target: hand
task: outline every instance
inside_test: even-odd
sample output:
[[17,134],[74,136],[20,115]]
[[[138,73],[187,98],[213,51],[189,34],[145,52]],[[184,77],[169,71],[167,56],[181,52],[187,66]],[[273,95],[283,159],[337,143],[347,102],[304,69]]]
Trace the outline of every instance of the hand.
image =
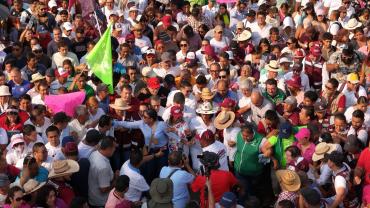
[[266,137],[266,138],[270,138],[269,137],[278,135],[279,131],[278,129],[275,129],[271,131]]
[[144,65],[146,63],[145,60],[141,60],[139,63],[140,65]]
[[25,179],[26,182],[28,180],[30,176],[30,172],[28,167],[25,167],[22,171],[22,173],[21,178]]
[[355,175],[353,183],[356,185],[357,185],[361,184],[362,180],[360,177],[356,176]]
[[81,75],[82,74],[79,74],[75,75],[75,76],[73,80],[73,82],[75,82],[76,83],[80,77]]

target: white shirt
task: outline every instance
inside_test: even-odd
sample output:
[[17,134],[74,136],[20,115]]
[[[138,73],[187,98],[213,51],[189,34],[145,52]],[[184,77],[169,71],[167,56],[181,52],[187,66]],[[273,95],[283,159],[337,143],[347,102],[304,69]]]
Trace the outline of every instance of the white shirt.
[[183,63],[185,61],[187,53],[186,55],[186,53],[184,54],[181,50],[177,52],[176,55],[176,61],[179,63]]
[[368,138],[368,134],[366,129],[367,128],[361,129],[360,130],[356,132],[356,130],[352,127],[354,126],[351,126],[347,134],[348,135],[356,135],[359,141],[360,140],[364,146],[366,146]]
[[47,143],[46,129],[52,124],[50,119],[46,117],[44,117],[44,124],[41,126],[36,125],[29,119],[23,124],[27,125],[25,124],[30,124],[34,126],[35,126],[36,130],[39,135],[41,135],[42,139],[43,139],[43,143]]
[[176,18],[177,21],[175,21],[179,24],[185,24],[187,23],[188,15],[186,15],[182,12],[178,12],[180,13],[177,13]]
[[[310,90],[309,79],[307,75],[302,71],[300,75],[301,79],[302,90],[305,92]],[[285,81],[289,80],[293,77],[293,73],[292,71],[287,73],[284,76]]]
[[[192,93],[188,96],[190,97],[185,97],[185,106],[189,107],[191,109],[195,109],[197,105],[197,102],[194,95]],[[173,99],[175,94],[182,91],[178,90],[173,90],[175,91],[171,91],[167,97],[167,101],[166,106],[169,107],[173,105]]]
[[257,22],[256,22],[252,24],[250,30],[251,28],[252,34],[252,41],[254,45],[258,45],[261,39],[264,38],[269,38],[269,33],[272,26],[266,23],[266,25],[262,28],[261,29]]
[[219,170],[222,170],[229,171],[228,164],[227,155],[227,151],[225,145],[218,141],[215,141],[214,143],[206,147],[204,147],[202,148],[203,152],[207,151],[215,153],[219,156],[219,160],[220,166]]
[[[185,121],[189,122],[192,118],[196,117],[196,113],[194,109],[195,108],[191,108],[186,105],[184,107],[183,113],[183,117]],[[172,106],[168,107],[164,110],[162,117],[163,120],[166,121],[170,118],[170,114],[171,108]]]
[[89,187],[88,192],[88,196],[89,204],[96,206],[104,206],[108,198],[109,192],[103,194],[100,190],[100,188],[106,188],[111,186],[111,181],[113,180],[114,174],[110,164],[110,160],[99,152],[99,151],[95,151],[89,156],[90,166],[88,178],[88,185]]
[[91,123],[88,120],[83,126],[77,119],[73,119],[68,125],[70,129],[71,132],[76,132],[78,136],[77,141],[78,139],[78,143],[79,142],[83,139],[87,132],[86,124],[87,125]]
[[[18,161],[24,159],[26,157],[27,153],[27,149],[25,146],[24,149],[22,152],[18,152],[14,149],[13,148],[8,151],[6,155],[6,160],[7,164],[14,165],[14,166],[17,165]],[[23,167],[23,163],[20,167],[16,167],[22,169]]]
[[342,4],[342,0],[324,0],[324,7],[325,7],[329,8],[328,12],[329,16],[333,10],[338,10],[339,8]]
[[89,158],[92,152],[96,150],[96,148],[92,146],[87,145],[83,142],[80,142],[78,145],[79,158]]
[[[237,135],[240,131],[240,128],[238,127],[231,127],[223,130],[224,142],[225,148],[226,146],[227,154],[228,156],[230,161],[234,161],[234,157],[236,150],[236,141]],[[232,141],[235,142],[235,146],[231,147],[228,145],[228,141]]]
[[175,76],[176,77],[180,75],[180,70],[176,67],[172,67],[168,70],[163,69],[165,68],[154,68],[153,70],[159,77],[164,78],[167,74],[171,74]]
[[[355,94],[355,91],[349,91],[347,87],[347,84],[345,84],[345,86],[342,91],[342,92],[345,96],[346,100],[346,108],[347,108],[356,104],[357,102],[357,98]],[[363,96],[367,97],[367,94],[365,89],[360,84],[359,86],[358,93],[358,97]],[[339,88],[342,86],[340,85],[337,87]]]
[[214,52],[217,54],[218,54],[227,47],[229,46],[230,42],[228,38],[224,37],[223,36],[221,41],[218,41],[214,38],[213,37],[210,41],[210,45],[214,48]]
[[8,144],[8,139],[7,132],[2,128],[0,128],[0,144],[3,145]]
[[148,189],[150,188],[145,179],[138,171],[137,169],[132,167],[130,164],[130,160],[127,160],[122,166],[120,170],[120,175],[127,175],[130,179],[128,191],[125,194],[125,199],[126,199],[133,202],[138,201],[140,201],[142,193],[143,192],[150,190]]
[[56,158],[56,154],[57,156],[58,152],[61,152],[61,144],[60,144],[56,147],[52,146],[49,141],[45,146],[48,152],[48,156],[52,157],[54,161]]
[[142,48],[146,46],[150,48],[152,48],[152,44],[149,38],[148,37],[143,35],[141,38],[135,38],[135,45],[140,48]]
[[34,105],[45,105],[45,103],[42,99],[40,94],[37,95],[33,97],[32,96],[32,101],[30,102]]
[[98,108],[96,113],[97,114],[93,115],[89,112],[89,120],[92,122],[99,120],[101,116],[105,115],[105,113],[103,109],[99,108]]
[[[345,116],[348,124],[349,122],[350,124],[352,117],[352,115],[355,110],[353,106],[350,107],[346,109],[348,110],[345,111]],[[370,127],[370,108],[368,107],[366,112],[365,113],[365,119],[364,124],[368,127]]]

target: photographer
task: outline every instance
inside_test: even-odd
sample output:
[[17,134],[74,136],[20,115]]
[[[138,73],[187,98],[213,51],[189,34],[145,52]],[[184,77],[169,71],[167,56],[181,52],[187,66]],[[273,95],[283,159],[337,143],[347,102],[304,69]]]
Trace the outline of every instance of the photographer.
[[212,192],[216,203],[220,201],[224,193],[232,190],[237,184],[237,180],[232,173],[227,171],[219,170],[220,165],[218,155],[215,153],[206,151],[200,156],[200,162],[202,163],[201,172],[202,174],[197,176],[191,186],[193,192],[200,192],[200,201],[201,207],[208,207],[208,201],[209,203],[208,194],[206,188],[206,180],[208,177],[212,185]]
[[[190,199],[190,195],[188,190],[188,186],[194,179],[195,174],[190,165],[189,166],[189,161],[187,157],[183,155],[181,151],[174,151],[169,154],[168,161],[169,166],[162,167],[160,174],[160,178],[167,178],[171,179],[174,185],[173,188],[173,197],[172,201],[174,205],[174,207],[179,208],[184,208]],[[187,171],[181,169],[185,168]]]

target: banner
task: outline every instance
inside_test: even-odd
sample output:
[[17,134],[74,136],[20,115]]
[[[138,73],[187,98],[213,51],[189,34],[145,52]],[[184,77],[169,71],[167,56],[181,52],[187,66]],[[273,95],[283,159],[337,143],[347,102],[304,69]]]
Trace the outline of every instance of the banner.
[[74,115],[74,109],[78,106],[82,104],[85,98],[85,92],[73,92],[75,93],[70,93],[58,95],[49,95],[45,96],[45,100],[44,101],[46,106],[52,110],[54,114],[60,112],[64,112],[69,116],[73,117]]
[[[94,0],[79,0],[80,6],[81,4],[82,17],[86,17],[87,16],[95,11],[95,8],[96,4]],[[75,1],[77,0],[72,0]],[[70,1],[71,3],[71,0]]]

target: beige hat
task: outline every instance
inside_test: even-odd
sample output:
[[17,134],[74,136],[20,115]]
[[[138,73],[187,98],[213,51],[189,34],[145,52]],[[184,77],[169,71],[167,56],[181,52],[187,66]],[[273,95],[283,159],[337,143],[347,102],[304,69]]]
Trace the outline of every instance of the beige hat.
[[277,170],[276,173],[276,175],[280,184],[282,189],[287,191],[294,192],[298,191],[300,189],[301,183],[299,176],[296,172],[289,170]]
[[147,77],[151,78],[152,77],[156,77],[156,74],[151,67],[147,66],[148,67],[144,67],[142,70],[142,72],[141,72],[143,77]]
[[43,76],[38,72],[34,74],[33,73],[32,78],[30,82],[33,83],[37,81],[45,79],[45,76]]
[[362,26],[362,23],[357,20],[356,18],[353,18],[349,20],[346,25],[343,26],[344,29],[349,30],[353,30],[357,28]]
[[216,129],[222,130],[229,127],[234,121],[235,119],[235,113],[231,111],[221,111],[217,116],[214,121],[214,125]]
[[266,69],[269,71],[275,72],[279,72],[279,66],[277,61],[275,60],[270,60],[269,64],[266,66]]
[[1,85],[3,86],[0,86],[0,96],[11,96],[10,92],[9,91],[9,87],[5,85]]
[[124,101],[120,98],[116,98],[114,104],[110,104],[110,107],[114,109],[121,110],[127,110],[131,108],[131,106],[130,106]]
[[76,161],[72,160],[57,160],[59,161],[54,161],[52,164],[52,168],[50,172],[49,173],[49,178],[53,178],[65,176],[79,171],[80,168],[78,163]]
[[240,42],[249,40],[252,36],[252,34],[249,30],[245,30],[237,37],[237,41],[238,41]]
[[322,142],[316,145],[314,154],[312,156],[312,160],[314,161],[318,161],[324,158],[324,155],[328,153],[328,154],[336,150],[336,148],[335,144],[325,143],[327,142]]
[[47,183],[45,182],[41,182],[41,183],[36,180],[32,179],[29,179],[23,186],[23,187],[25,194],[25,195],[30,194],[33,192],[34,192],[39,189]]
[[209,102],[205,102],[201,104],[200,105],[196,110],[197,113],[200,114],[215,114],[218,110],[218,108],[211,106],[213,105]]
[[212,92],[211,91],[209,88],[206,87],[202,89],[201,96],[202,99],[207,100],[213,99],[213,97],[214,97],[216,93]]
[[237,29],[244,29],[244,23],[240,21],[239,21],[236,26]]

